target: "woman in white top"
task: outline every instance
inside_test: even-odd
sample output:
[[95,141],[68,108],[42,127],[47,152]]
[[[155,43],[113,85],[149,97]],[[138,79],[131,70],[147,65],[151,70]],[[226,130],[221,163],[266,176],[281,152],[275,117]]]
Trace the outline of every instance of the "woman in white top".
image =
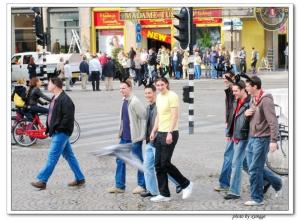
[[70,64],[69,66],[69,61],[67,60],[64,66],[65,77],[66,91],[71,91],[70,86],[70,82],[72,78],[72,72]]
[[186,79],[188,75],[188,68],[189,60],[188,62],[189,52],[187,51],[185,51],[184,54],[182,61],[183,77],[183,79]]
[[168,53],[167,53],[165,48],[164,47],[161,51],[160,65],[161,73],[160,71],[162,77],[166,76],[166,75],[169,71],[169,65],[170,61]]

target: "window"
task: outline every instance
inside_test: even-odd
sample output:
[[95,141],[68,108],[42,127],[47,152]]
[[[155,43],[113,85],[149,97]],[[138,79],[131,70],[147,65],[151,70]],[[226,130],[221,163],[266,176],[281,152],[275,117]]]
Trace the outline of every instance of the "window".
[[79,15],[78,11],[73,11],[75,12],[70,11],[72,12],[50,12],[50,24],[51,46],[51,50],[53,53],[57,53],[57,48],[59,48],[60,52],[64,53],[68,53],[70,43],[72,38],[72,29],[73,29],[79,33]]
[[20,64],[20,61],[21,55],[17,55],[19,56],[14,56],[11,61],[12,66],[13,65]]
[[23,58],[23,64],[29,64],[30,58],[33,56],[31,55],[24,55]]
[[36,51],[36,38],[34,32],[34,14],[32,13],[15,13],[17,14],[12,14],[12,23],[13,27],[12,32],[13,30],[12,38],[13,36],[12,42],[14,42],[14,44],[13,48],[16,53],[32,51]]

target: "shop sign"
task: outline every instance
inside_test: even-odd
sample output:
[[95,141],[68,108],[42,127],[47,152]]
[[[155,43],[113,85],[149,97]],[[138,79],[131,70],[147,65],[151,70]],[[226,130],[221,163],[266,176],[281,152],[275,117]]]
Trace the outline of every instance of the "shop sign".
[[101,31],[100,29],[100,34],[103,36],[120,35],[123,35],[123,30],[115,29],[102,29]]
[[148,19],[169,19],[173,17],[173,12],[168,10],[164,11],[146,11],[128,12],[120,12],[120,19],[123,20],[131,20]]
[[160,41],[165,42],[169,44],[171,44],[171,37],[170,35],[157,32],[156,32],[149,30],[142,30],[142,36],[144,36],[144,37]]
[[214,24],[221,25],[222,23],[222,18],[194,18],[193,21],[194,24],[203,24],[210,25]]
[[222,9],[196,9],[194,10],[193,11],[193,17],[195,18],[200,17],[198,18],[205,17],[222,17]]
[[110,11],[106,12],[94,12],[94,25],[97,26],[122,26],[124,25],[124,21],[121,21],[119,16],[120,14],[120,12],[118,11]]
[[[174,16],[173,17],[173,13],[177,13],[177,12],[169,10],[164,10],[166,11],[146,11],[126,12],[120,12],[120,19],[123,20],[136,20],[153,19],[170,20],[167,22],[172,22],[171,20]],[[222,17],[222,9],[210,9],[204,8],[206,9],[197,9],[193,10],[193,16],[194,18],[213,17]]]
[[140,24],[144,26],[151,25],[170,25],[172,24],[172,20],[170,19],[156,19],[154,20],[140,20]]

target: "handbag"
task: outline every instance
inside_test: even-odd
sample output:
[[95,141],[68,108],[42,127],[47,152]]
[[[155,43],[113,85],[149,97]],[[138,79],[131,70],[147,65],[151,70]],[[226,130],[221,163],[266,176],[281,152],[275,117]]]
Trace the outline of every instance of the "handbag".
[[15,104],[15,106],[19,108],[23,108],[25,106],[25,102],[16,92],[14,95],[14,99],[13,100]]

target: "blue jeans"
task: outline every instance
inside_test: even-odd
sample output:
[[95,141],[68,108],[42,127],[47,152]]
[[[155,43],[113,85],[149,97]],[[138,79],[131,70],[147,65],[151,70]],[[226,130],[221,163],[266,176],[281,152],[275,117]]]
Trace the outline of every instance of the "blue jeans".
[[230,182],[231,170],[232,162],[234,151],[234,142],[232,141],[228,141],[226,144],[226,146],[224,154],[224,159],[222,168],[219,179],[219,183],[221,188],[229,188],[230,186]]
[[[269,148],[270,138],[268,137],[263,137],[257,138],[252,136],[249,140],[246,150],[248,167],[249,167],[250,192],[251,199],[258,203],[262,202],[264,198],[263,196],[264,178],[266,179],[273,180],[275,176],[273,176],[272,172],[268,170],[264,170],[264,167]],[[274,185],[277,187],[280,187],[278,186]],[[263,176],[265,175],[266,177]]]
[[201,67],[202,66],[198,65],[193,66],[195,67],[195,79],[200,79],[201,75]]
[[[159,194],[155,169],[155,151],[156,151],[155,147],[153,147],[151,143],[148,143],[146,146],[145,150],[144,161],[143,163],[144,167],[144,174],[146,186],[146,189],[153,195],[157,195]],[[168,179],[177,186],[180,185],[170,176],[168,176]]]
[[[124,161],[118,158],[116,160],[117,168],[116,166],[115,181],[115,185],[116,187],[121,189],[125,189],[126,171],[126,165]],[[143,162],[142,149],[142,141],[138,141],[140,142],[133,143],[132,146],[132,154],[136,155],[141,162]],[[145,188],[145,186],[144,173],[138,170],[137,175],[137,181],[138,185],[144,188]],[[121,138],[120,143],[120,144],[131,143],[131,140],[125,140]]]
[[233,70],[233,71],[236,75],[238,71],[237,68],[236,64],[232,64]]
[[171,67],[173,67],[173,71],[176,79],[180,79],[181,75],[180,71],[177,70],[177,61],[172,60],[174,61],[172,61],[173,66]]
[[217,70],[214,68],[217,67],[217,63],[211,63],[211,78],[217,78]]
[[245,151],[247,146],[248,140],[241,140],[237,143],[234,143],[234,147],[233,148],[234,150],[232,162],[232,168],[230,180],[230,190],[229,188],[230,193],[234,194],[235,195],[240,196],[241,189],[242,171],[243,166],[243,162],[245,158]]
[[40,171],[37,177],[38,180],[42,182],[47,183],[48,180],[54,170],[55,167],[58,161],[61,154],[63,155],[63,156],[67,161],[69,165],[75,176],[75,180],[78,181],[85,179],[83,174],[82,173],[77,160],[72,150],[71,146],[69,142],[69,136],[66,134],[62,132],[58,133],[53,134],[50,146],[48,153],[48,158],[46,163],[42,169]]

